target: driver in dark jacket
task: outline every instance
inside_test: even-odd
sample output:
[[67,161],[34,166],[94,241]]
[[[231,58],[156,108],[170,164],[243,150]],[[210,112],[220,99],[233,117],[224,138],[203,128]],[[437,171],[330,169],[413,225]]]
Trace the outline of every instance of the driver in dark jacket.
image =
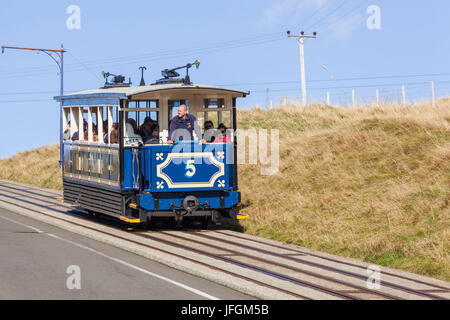
[[[188,114],[186,105],[180,105],[178,109],[178,115],[173,118],[170,124],[168,140],[168,144],[174,144],[175,141],[184,140],[181,138],[185,138],[190,136],[190,140],[194,140],[193,132],[195,132],[198,138],[201,139],[202,137],[200,126],[198,125],[196,117],[190,114]],[[202,139],[201,143],[206,145],[206,141]],[[184,129],[186,131],[180,131]]]

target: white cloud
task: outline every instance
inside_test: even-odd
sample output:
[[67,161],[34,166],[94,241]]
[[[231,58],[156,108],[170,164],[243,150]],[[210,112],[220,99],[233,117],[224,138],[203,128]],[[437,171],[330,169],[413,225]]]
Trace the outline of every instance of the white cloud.
[[366,18],[362,15],[353,15],[346,18],[340,18],[334,15],[330,20],[329,28],[323,32],[330,35],[334,38],[343,39],[348,38],[359,28],[364,28],[365,26],[364,22]]
[[305,10],[312,9],[317,9],[321,7],[327,0],[283,0],[277,2],[277,3],[265,11],[261,23],[268,25],[272,25],[286,19],[295,23],[297,19],[298,22],[300,18],[305,17]]

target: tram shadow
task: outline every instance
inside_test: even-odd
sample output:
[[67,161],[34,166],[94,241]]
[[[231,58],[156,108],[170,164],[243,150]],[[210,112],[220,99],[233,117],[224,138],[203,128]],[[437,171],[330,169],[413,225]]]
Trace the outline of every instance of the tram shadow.
[[166,220],[152,221],[151,225],[146,226],[145,230],[150,231],[158,232],[165,231],[178,231],[193,232],[216,231],[226,230],[233,231],[243,233],[244,229],[238,220],[232,218],[220,216],[219,217],[216,223],[209,222],[207,226],[203,225],[202,223],[198,223],[194,221],[184,221],[181,225],[177,225],[172,221]]
[[151,224],[146,225],[140,224],[139,225],[126,223],[126,222],[113,218],[109,216],[84,210],[80,208],[75,208],[67,213],[67,214],[102,225],[119,229],[123,231],[132,232],[153,231],[157,232],[166,231],[181,231],[198,232],[210,230],[212,231],[227,230],[243,233],[244,229],[238,220],[232,218],[219,215],[218,220],[216,223],[209,222],[207,226],[201,223],[197,223],[196,221],[185,220],[180,226],[176,224],[173,219],[161,219],[153,220]]

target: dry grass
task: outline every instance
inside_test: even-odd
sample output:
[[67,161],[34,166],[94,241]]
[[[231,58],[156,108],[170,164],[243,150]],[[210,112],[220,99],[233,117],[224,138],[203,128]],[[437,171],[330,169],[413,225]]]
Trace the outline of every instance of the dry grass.
[[[436,109],[425,106],[390,106],[347,109],[318,106],[306,108],[288,106],[268,111],[258,110],[239,111],[238,118],[240,128],[280,129],[280,170],[275,176],[260,176],[260,165],[241,165],[239,171],[244,211],[252,217],[243,223],[245,232],[335,254],[361,259],[366,261],[450,281],[450,217],[449,213],[450,187],[450,101],[441,101]],[[61,181],[58,166],[58,146],[53,146],[19,154],[10,159],[0,161],[0,178],[35,184],[43,187],[61,189]]]
[[59,168],[59,145],[41,147],[35,150],[19,153],[8,159],[0,160],[0,179],[11,180],[23,183],[32,184],[46,188],[62,190],[62,185],[61,172]]
[[280,169],[277,175],[269,177],[260,176],[260,166],[240,166],[240,187],[245,207],[244,212],[251,215],[252,219],[244,223],[245,232],[335,254],[356,258],[390,267],[397,268],[450,281],[450,222],[449,218],[450,182],[450,103],[445,103],[434,109],[427,107],[407,107],[385,106],[381,108],[340,109],[328,107],[301,108],[296,106],[287,106],[280,109],[268,111],[254,110],[240,112],[239,117],[242,126],[280,129]]

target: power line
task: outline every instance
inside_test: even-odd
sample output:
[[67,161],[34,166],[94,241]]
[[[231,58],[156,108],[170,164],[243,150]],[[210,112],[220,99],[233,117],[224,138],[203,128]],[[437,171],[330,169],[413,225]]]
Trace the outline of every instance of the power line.
[[[142,59],[120,63],[110,64],[111,63],[101,64],[103,65],[116,66],[120,66],[152,61],[172,59],[177,58],[195,55],[220,51],[227,50],[244,47],[264,44],[284,40],[284,37],[279,36],[269,39],[265,40],[261,40],[257,42],[249,43],[243,43],[239,45],[230,46],[224,47],[214,48],[206,50],[191,52],[185,52],[171,55],[167,55],[157,58],[148,59],[142,60]],[[25,76],[50,74],[54,72],[39,73],[33,72],[27,74],[23,71],[21,75],[5,76],[0,76],[0,78],[12,78]],[[72,68],[68,70],[66,68],[66,72],[74,72],[81,71],[88,66],[84,65],[83,68]]]
[[33,102],[46,102],[55,101],[52,99],[34,99],[30,100],[0,100],[0,103],[16,103]]
[[[304,24],[316,15],[324,8],[330,3],[330,0],[328,0],[322,4],[315,12],[304,20],[302,21],[302,25]],[[297,25],[297,26],[292,29],[295,29],[300,28],[301,25]]]
[[[403,83],[387,84],[365,85],[351,86],[333,87],[311,88],[308,90],[323,90],[340,89],[344,89],[365,88],[375,88],[379,87],[379,88],[392,86],[411,85],[421,85],[430,84],[430,82],[417,82],[413,83]],[[279,89],[270,91],[274,92],[294,91],[298,91],[298,89]],[[435,84],[443,84],[450,83],[450,81],[438,81],[440,82],[435,82]],[[251,92],[265,92],[265,90],[255,90]]]
[[307,29],[310,30],[320,23],[325,20],[329,17],[336,12],[345,5],[351,1],[349,0],[345,0],[333,10],[323,17],[308,27]]
[[329,30],[332,26],[334,26],[342,21],[342,19],[343,19],[352,14],[358,10],[363,6],[367,4],[370,0],[366,0],[364,1],[355,7],[350,11],[345,13],[337,18],[327,23],[322,25],[319,29],[320,29],[320,32],[325,32]]
[[[331,79],[315,80],[310,80],[307,82],[323,82],[346,81],[369,80],[384,79],[405,78],[427,77],[450,76],[450,73],[436,73],[434,74],[429,74],[407,75],[394,75],[382,76],[366,77],[344,78]],[[254,85],[259,85],[282,84],[290,84],[299,83],[299,80],[294,80],[290,81],[282,81],[262,82],[244,83],[222,84],[217,85],[219,86],[231,86]]]
[[[405,75],[392,75],[382,76],[366,77],[344,78],[338,79],[310,80],[309,82],[317,83],[322,82],[345,81],[368,80],[384,79],[407,78],[430,77],[450,76],[450,73],[434,73],[432,74],[427,74]],[[292,81],[282,81],[262,82],[244,83],[222,84],[217,84],[217,86],[221,86],[225,87],[227,86],[266,85],[289,84],[296,84],[301,82],[298,80],[294,80]],[[53,94],[59,94],[54,91],[43,91],[25,92],[0,92],[0,96],[26,95]],[[428,82],[415,83],[415,86],[421,86],[424,84],[428,84]],[[77,91],[68,91],[65,93],[72,93]],[[446,82],[439,81],[435,83],[448,83]],[[409,83],[409,84],[414,86],[414,84]],[[401,83],[407,85],[408,83]],[[356,85],[351,87],[357,87]]]
[[[168,56],[177,57],[195,54],[225,50],[261,44],[272,42],[284,39],[282,32],[278,32],[262,36],[258,36],[236,40],[220,42],[195,47],[175,49],[131,56],[128,56],[84,62],[78,61],[84,68],[89,69],[89,66],[110,65],[108,64],[121,65],[131,64],[144,61],[142,59],[157,58],[167,58]],[[8,70],[0,71],[2,75],[27,74],[32,74],[37,73],[42,74],[41,72],[49,68],[47,67],[35,67],[33,68]],[[70,71],[81,70],[76,64],[68,64],[66,67],[66,71]],[[183,54],[179,55],[181,51]]]

